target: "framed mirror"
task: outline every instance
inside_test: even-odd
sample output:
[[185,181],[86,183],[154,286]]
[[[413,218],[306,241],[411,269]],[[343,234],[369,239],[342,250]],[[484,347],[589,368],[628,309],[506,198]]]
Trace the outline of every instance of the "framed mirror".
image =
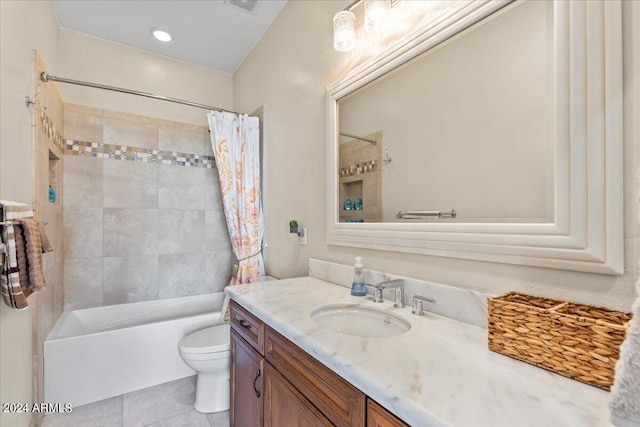
[[371,61],[355,69],[328,88],[328,133],[327,242],[331,244],[611,274],[623,274],[622,185],[622,90],[621,7],[619,1],[528,1],[454,2],[450,10]]

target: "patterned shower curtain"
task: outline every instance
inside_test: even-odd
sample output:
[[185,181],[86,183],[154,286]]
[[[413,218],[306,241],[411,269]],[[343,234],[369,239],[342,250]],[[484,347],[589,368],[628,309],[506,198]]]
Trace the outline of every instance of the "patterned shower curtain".
[[224,112],[212,112],[208,114],[212,145],[218,171],[227,225],[234,253],[238,261],[238,269],[235,284],[247,283],[252,277],[264,276],[264,263],[261,250],[264,232],[263,216],[261,198],[261,172],[259,141],[259,118]]

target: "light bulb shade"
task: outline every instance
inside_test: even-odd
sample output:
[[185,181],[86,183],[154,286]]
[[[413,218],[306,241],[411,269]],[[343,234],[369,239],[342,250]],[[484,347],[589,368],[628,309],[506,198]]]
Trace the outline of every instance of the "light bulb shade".
[[334,27],[334,49],[341,52],[346,52],[352,50],[355,46],[355,14],[350,11],[340,11],[333,17]]
[[364,0],[365,22],[365,29],[367,32],[378,33],[383,32],[386,28],[387,23],[391,6],[391,0]]

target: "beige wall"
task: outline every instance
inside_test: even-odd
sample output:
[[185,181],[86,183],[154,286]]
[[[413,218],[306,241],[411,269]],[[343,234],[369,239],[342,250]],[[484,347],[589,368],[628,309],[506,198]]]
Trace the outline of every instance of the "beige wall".
[[[63,77],[158,94],[227,109],[232,109],[233,101],[233,85],[232,76],[212,69],[184,62],[65,29],[60,29],[60,76]],[[61,86],[66,102],[101,109],[105,109],[181,122],[206,125],[206,110],[177,104],[113,92],[66,84]]]
[[397,222],[396,213],[400,210],[457,210],[457,222],[553,222],[553,177],[555,134],[553,127],[554,106],[553,29],[553,2],[525,2],[515,4],[481,25],[424,54],[417,60],[370,84],[339,102],[339,125],[341,131],[361,136],[382,130],[381,148],[389,151],[393,162],[382,165],[382,204],[384,221]]
[[[638,276],[638,257],[640,253],[640,230],[637,198],[640,151],[634,142],[640,140],[640,124],[636,119],[640,105],[640,57],[638,53],[638,39],[640,35],[640,4],[636,2],[623,2],[625,112],[624,116],[625,146],[625,275],[611,276],[465,260],[331,246],[325,245],[326,86],[341,76],[347,69],[371,56],[369,50],[362,49],[353,54],[340,54],[332,49],[332,16],[349,1],[291,1],[234,75],[234,104],[237,109],[249,111],[263,104],[268,104],[269,113],[265,136],[269,163],[266,173],[266,222],[268,247],[267,272],[280,278],[307,274],[307,257],[314,257],[351,265],[354,256],[363,254],[366,267],[456,286],[497,293],[513,290],[570,299],[628,310],[635,294],[634,284]],[[298,239],[288,233],[287,224],[290,219],[296,219],[308,229],[308,246],[300,247]],[[409,23],[419,15],[407,15]]]
[[[33,93],[34,49],[38,51],[51,72],[58,71],[58,45],[59,29],[51,3],[47,1],[4,1],[0,1],[0,79],[1,104],[0,133],[0,198],[29,203],[33,203],[35,184],[32,114],[25,106],[23,97]],[[33,332],[32,309],[14,311],[0,303],[0,402],[33,402],[32,336]],[[12,414],[0,413],[0,423],[3,427],[28,426],[32,414]],[[33,305],[34,296],[28,300]]]

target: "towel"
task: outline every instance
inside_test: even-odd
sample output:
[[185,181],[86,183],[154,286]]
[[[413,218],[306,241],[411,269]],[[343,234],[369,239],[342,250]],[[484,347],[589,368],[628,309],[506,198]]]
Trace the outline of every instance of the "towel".
[[16,309],[24,309],[28,306],[24,292],[20,282],[20,273],[16,250],[14,221],[21,218],[33,217],[33,211],[28,205],[9,201],[0,201],[0,222],[7,223],[1,227],[2,251],[4,252],[2,270],[0,277],[0,284],[3,301],[10,307]]
[[620,358],[616,364],[614,384],[612,388],[609,404],[611,422],[618,427],[640,427],[640,280],[636,286],[638,296],[633,306],[633,317],[620,351]]
[[2,238],[3,264],[0,276],[3,300],[9,307],[22,310],[28,306],[26,299],[29,295],[45,288],[46,284],[43,271],[42,253],[51,252],[53,248],[41,223],[33,218],[33,212],[28,205],[12,202],[0,201],[0,218],[3,223],[1,236]]
[[26,245],[23,232],[22,227],[18,225],[14,225],[14,236],[17,262],[18,266],[19,282],[21,285],[22,290],[26,298],[32,293],[29,289],[25,289],[29,283],[28,270],[28,262],[26,250]]
[[[43,270],[42,253],[46,252],[43,246],[43,240],[49,241],[46,234],[42,234],[39,222],[32,218],[23,218],[18,221],[22,224],[26,246],[26,254],[28,269],[28,282],[25,289],[24,283],[21,282],[24,291],[29,294],[44,289],[46,286]],[[44,235],[45,239],[41,238]]]
[[37,224],[39,229],[40,235],[42,242],[42,253],[52,252],[54,249],[53,245],[51,244],[49,239],[46,233],[46,231],[42,222],[38,221],[36,222]]

